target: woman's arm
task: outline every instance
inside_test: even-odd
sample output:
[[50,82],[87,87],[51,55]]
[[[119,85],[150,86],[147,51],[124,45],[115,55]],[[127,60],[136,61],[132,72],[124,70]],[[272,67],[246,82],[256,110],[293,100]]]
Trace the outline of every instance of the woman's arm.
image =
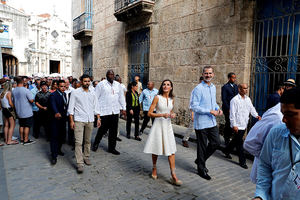
[[155,97],[152,103],[148,112],[148,116],[152,118],[160,117],[164,117],[166,118],[170,117],[170,114],[166,113],[153,113],[154,109],[155,109],[158,102],[158,98],[159,100],[158,96],[155,96]]
[[[177,117],[176,116],[176,115],[173,111],[173,109],[172,109],[170,113],[170,117],[173,118]],[[174,108],[174,100],[175,102],[174,98],[172,104],[173,104],[173,108]]]

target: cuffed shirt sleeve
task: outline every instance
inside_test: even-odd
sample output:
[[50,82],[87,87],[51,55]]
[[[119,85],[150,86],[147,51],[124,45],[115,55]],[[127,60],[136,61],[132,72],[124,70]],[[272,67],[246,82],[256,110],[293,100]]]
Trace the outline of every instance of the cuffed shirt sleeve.
[[121,92],[120,93],[119,98],[119,102],[121,110],[126,110],[126,105],[125,96],[121,85],[119,85],[119,87],[120,91],[123,91]]
[[75,101],[76,97],[76,92],[73,92],[71,96],[70,94],[70,97],[68,109],[67,111],[69,115],[74,115],[75,102],[76,100]]
[[230,123],[231,127],[237,126],[236,117],[236,110],[237,110],[236,106],[237,106],[233,98],[230,102],[230,117],[229,115]]

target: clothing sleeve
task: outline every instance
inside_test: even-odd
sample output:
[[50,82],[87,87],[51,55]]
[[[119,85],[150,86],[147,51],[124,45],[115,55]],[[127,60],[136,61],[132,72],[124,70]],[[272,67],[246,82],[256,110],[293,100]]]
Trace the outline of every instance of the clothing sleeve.
[[245,140],[243,145],[244,149],[248,151],[251,154],[256,157],[259,157],[265,138],[273,124],[269,124],[266,126],[262,127],[262,124],[259,122],[257,122],[251,129],[248,134]]
[[132,109],[132,101],[131,92],[127,91],[129,92],[126,92],[126,110],[128,110],[128,111]]
[[99,85],[98,83],[95,89],[95,93],[98,100],[99,102],[101,91],[101,89],[102,85],[100,81]]
[[225,85],[224,85],[221,90],[221,96],[222,102],[224,106],[224,108],[222,109],[229,108],[229,104],[227,100],[227,94]]
[[119,90],[121,91],[119,97],[119,102],[121,110],[126,110],[126,107],[125,96],[121,85],[119,83]]
[[195,113],[204,114],[210,114],[210,109],[206,108],[207,107],[202,107],[200,103],[201,101],[201,90],[197,88],[195,88],[192,92],[191,108]]
[[100,111],[99,102],[97,97],[95,93],[94,98],[94,103],[95,101],[94,106],[95,106],[94,111],[94,115],[100,115]]
[[144,92],[145,94],[144,89],[139,98],[139,100],[140,105],[143,101],[145,95]]
[[53,110],[54,114],[59,113],[56,103],[55,96],[54,95],[50,95],[49,102],[50,108]]
[[235,100],[234,102],[234,97],[230,102],[230,108],[229,112],[230,116],[229,115],[230,123],[231,127],[237,126],[236,117],[236,112],[237,108],[236,105],[237,107]]
[[27,98],[30,102],[30,100],[34,100],[33,97],[33,93],[29,90],[27,90],[26,95]]
[[258,114],[251,101],[249,97],[248,99],[248,105],[250,108],[250,112],[252,116],[256,118],[258,115]]
[[272,169],[271,164],[272,160],[273,140],[273,136],[272,131],[275,129],[271,129],[270,134],[267,136],[262,149],[260,157],[260,161],[258,165],[256,190],[255,195],[255,196],[260,197],[264,200],[268,200],[271,199],[270,194],[271,194],[272,178]]
[[76,93],[74,92],[71,96],[70,94],[70,98],[67,112],[69,116],[70,115],[74,115],[74,111],[76,99]]

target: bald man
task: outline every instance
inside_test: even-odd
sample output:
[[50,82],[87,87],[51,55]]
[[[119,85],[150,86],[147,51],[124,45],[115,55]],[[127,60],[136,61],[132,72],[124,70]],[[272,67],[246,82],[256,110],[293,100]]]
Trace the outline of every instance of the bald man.
[[230,152],[236,147],[239,158],[239,164],[242,168],[247,169],[248,167],[246,164],[246,160],[243,147],[243,137],[245,133],[248,124],[249,118],[249,114],[250,114],[254,117],[260,120],[261,118],[256,111],[253,105],[252,104],[251,99],[246,95],[248,91],[248,85],[244,83],[238,85],[238,92],[239,92],[235,97],[234,96],[230,102],[230,125],[232,129],[233,133],[233,138],[226,147],[223,152],[224,153],[226,158],[231,159]]
[[[147,85],[147,87],[141,94],[139,98],[139,101],[142,106],[144,115],[144,119],[140,132],[140,134],[143,134],[143,132],[147,125],[150,119],[150,117],[148,117],[148,112],[154,98],[157,95],[158,91],[158,90],[154,88],[154,83],[151,81],[149,81]],[[154,119],[153,117],[152,122],[153,124]]]

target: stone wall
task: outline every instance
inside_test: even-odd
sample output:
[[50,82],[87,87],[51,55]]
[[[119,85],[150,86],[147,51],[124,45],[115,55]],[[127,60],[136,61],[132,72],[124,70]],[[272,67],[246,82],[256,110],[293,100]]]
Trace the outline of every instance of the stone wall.
[[215,80],[213,81],[217,88],[217,102],[221,105],[220,97],[221,87],[227,80],[227,73],[232,71],[236,73],[238,77],[238,82],[249,82],[251,61],[252,43],[253,1],[247,0],[237,0],[233,1],[223,0],[156,0],[152,15],[150,19],[138,20],[134,19],[128,24],[122,22],[118,22],[114,16],[114,0],[94,0],[94,30],[93,41],[94,63],[94,74],[96,78],[105,77],[105,72],[108,68],[113,69],[124,77],[125,83],[127,79],[127,52],[126,33],[145,27],[150,27],[150,80],[154,81],[157,89],[163,79],[168,78],[172,80],[174,84],[174,90],[176,97],[175,102],[175,111],[179,115],[174,121],[178,124],[187,124],[189,118],[188,109],[190,94],[192,90],[197,84],[203,67],[209,64],[215,68]]

